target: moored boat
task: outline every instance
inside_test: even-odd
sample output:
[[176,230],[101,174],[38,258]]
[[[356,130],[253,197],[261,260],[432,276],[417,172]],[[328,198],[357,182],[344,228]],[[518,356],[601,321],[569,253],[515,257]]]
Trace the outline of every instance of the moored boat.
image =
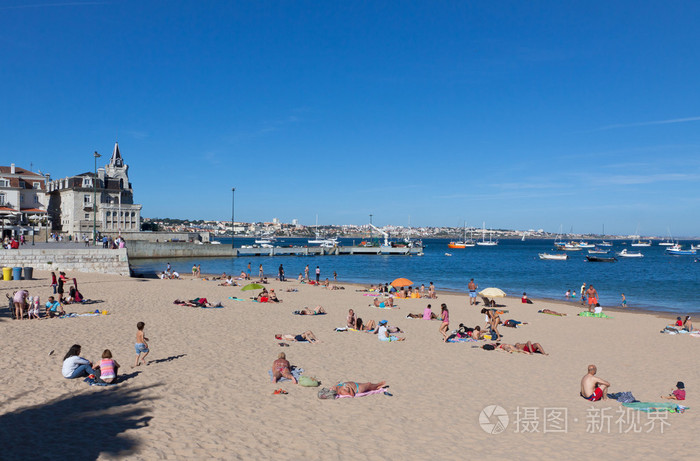
[[640,252],[628,252],[627,249],[623,249],[623,250],[617,253],[617,255],[621,257],[632,258],[641,258],[645,256]]
[[538,255],[540,260],[567,260],[569,255],[565,254],[557,254],[539,253]]
[[672,246],[665,249],[666,254],[675,255],[696,255],[696,249],[692,248],[688,249],[683,249],[681,245],[680,244],[676,244]]
[[610,257],[592,256],[586,256],[587,261],[592,262],[615,262],[618,260],[614,257]]

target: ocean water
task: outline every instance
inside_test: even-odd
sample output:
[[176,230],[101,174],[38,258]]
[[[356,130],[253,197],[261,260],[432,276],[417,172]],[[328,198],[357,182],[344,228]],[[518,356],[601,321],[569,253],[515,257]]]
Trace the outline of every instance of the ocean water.
[[[588,251],[569,252],[569,261],[553,261],[539,260],[538,253],[553,252],[553,240],[501,240],[498,246],[460,249],[447,249],[448,239],[426,239],[424,256],[392,256],[370,255],[247,257],[235,258],[192,258],[136,260],[131,262],[135,272],[144,273],[164,270],[167,262],[177,271],[185,274],[190,273],[193,264],[201,264],[202,273],[239,273],[251,263],[253,275],[257,275],[259,264],[263,264],[265,274],[276,277],[279,265],[283,264],[287,278],[296,278],[308,263],[312,278],[317,264],[321,270],[321,278],[333,279],[333,271],[337,272],[339,281],[367,283],[385,283],[399,277],[407,277],[417,285],[433,282],[438,289],[466,292],[466,286],[470,278],[474,278],[480,289],[493,286],[500,288],[510,296],[519,297],[526,291],[530,297],[564,300],[566,289],[578,292],[583,282],[596,288],[602,306],[618,306],[621,300],[621,292],[626,294],[628,306],[646,310],[680,313],[700,312],[700,262],[694,262],[699,256],[672,256],[664,254],[665,247],[630,248],[629,242],[613,241],[612,254],[626,248],[644,253],[645,258],[619,258],[617,263],[592,263],[585,260]],[[279,245],[305,245],[306,239],[289,238],[278,241]],[[236,238],[236,246],[252,244],[252,239]],[[351,245],[354,239],[341,239],[341,245]],[[230,239],[221,239],[222,245],[231,244]],[[695,242],[681,242],[685,248]]]

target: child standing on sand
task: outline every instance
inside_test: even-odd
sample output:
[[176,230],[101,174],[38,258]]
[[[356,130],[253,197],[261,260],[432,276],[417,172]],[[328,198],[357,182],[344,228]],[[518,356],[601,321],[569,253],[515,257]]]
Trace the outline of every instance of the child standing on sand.
[[[147,344],[148,338],[146,338],[143,331],[145,326],[144,322],[137,322],[137,329],[135,349],[137,354],[135,366],[140,366],[139,359],[145,366],[145,358],[148,354],[150,352]],[[141,358],[141,353],[145,354]]]

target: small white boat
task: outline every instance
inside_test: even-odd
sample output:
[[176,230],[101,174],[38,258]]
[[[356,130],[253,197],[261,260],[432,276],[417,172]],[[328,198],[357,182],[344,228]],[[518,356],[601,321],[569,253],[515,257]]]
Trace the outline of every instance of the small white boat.
[[563,245],[560,243],[555,244],[555,248],[559,250],[568,251],[581,251],[582,249],[583,248],[576,243],[574,242],[563,243]]
[[693,250],[700,250],[700,244],[696,245],[691,245],[690,249],[691,248]]
[[539,253],[538,255],[540,260],[567,260],[569,255],[565,254],[557,254]]
[[593,244],[588,244],[590,243],[583,241],[581,241],[576,244],[581,248],[593,248],[596,246]]
[[588,250],[588,254],[605,254],[609,253],[610,250],[597,249],[597,248],[595,249],[590,249]]
[[450,253],[445,253],[445,256],[449,256],[448,257],[453,255]]
[[602,247],[612,247],[612,243],[604,240],[597,244],[597,246]]
[[621,257],[632,258],[641,258],[645,256],[640,252],[628,252],[627,249],[623,249],[623,250],[617,253],[617,255]]

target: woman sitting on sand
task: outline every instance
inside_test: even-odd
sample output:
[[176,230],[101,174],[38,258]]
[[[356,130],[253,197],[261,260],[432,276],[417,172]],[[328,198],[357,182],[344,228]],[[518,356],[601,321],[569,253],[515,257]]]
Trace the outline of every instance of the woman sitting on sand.
[[259,302],[268,302],[269,300],[269,296],[268,292],[266,288],[263,288],[263,289],[254,299]]
[[269,295],[269,302],[273,302],[278,303],[282,302],[282,301],[278,299],[274,289],[271,289]]
[[282,340],[298,342],[308,342],[313,343],[320,342],[316,337],[311,331],[307,331],[300,334],[295,335],[291,334],[276,334],[275,337],[278,340]]
[[689,332],[692,332],[693,330],[693,326],[691,320],[690,321],[691,317],[690,315],[686,316],[684,321],[683,324],[683,329]]
[[363,319],[358,317],[356,321],[356,325],[355,329],[359,331],[374,332],[376,328],[376,323],[375,321],[370,319],[366,325],[363,321]]
[[64,357],[62,369],[62,375],[68,379],[73,379],[84,376],[94,375],[95,371],[92,367],[92,363],[84,358],[80,357],[81,350],[81,346],[77,344],[74,344]]

